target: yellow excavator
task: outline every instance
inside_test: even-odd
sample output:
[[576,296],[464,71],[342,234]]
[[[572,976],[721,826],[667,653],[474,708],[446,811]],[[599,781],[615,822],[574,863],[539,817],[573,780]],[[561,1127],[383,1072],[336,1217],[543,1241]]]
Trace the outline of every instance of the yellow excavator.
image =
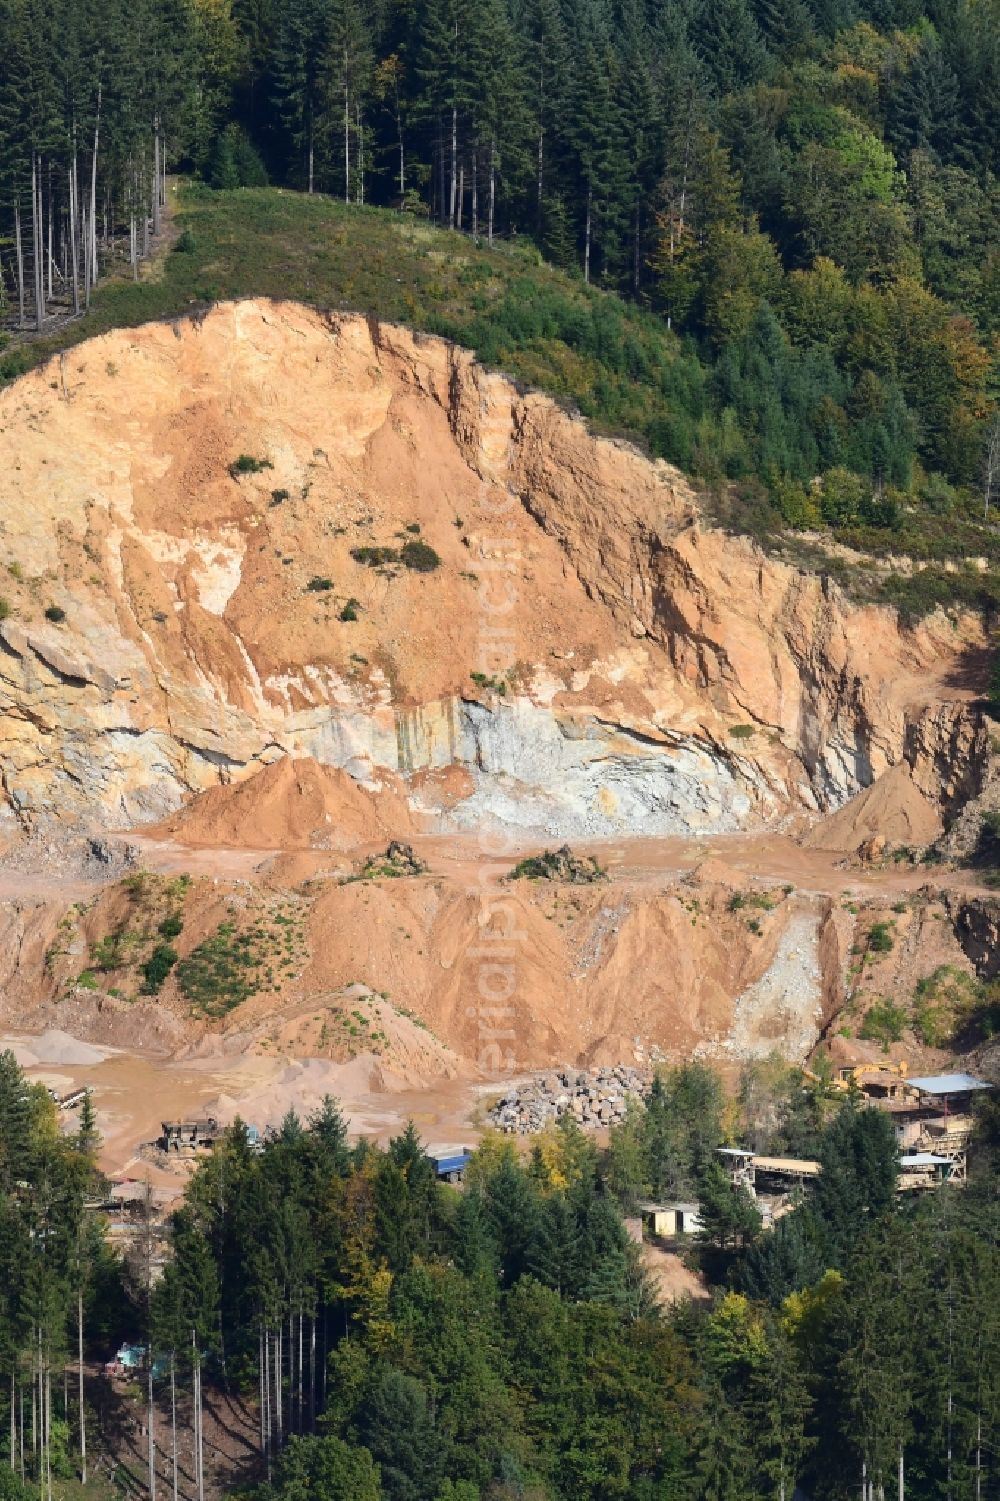
[[861,1063],[841,1068],[835,1077],[825,1081],[807,1067],[802,1068],[803,1077],[813,1083],[845,1093],[849,1092],[853,1086],[860,1088],[864,1076],[875,1074],[893,1074],[905,1081],[909,1065],[904,1060],[897,1063],[879,1062]]

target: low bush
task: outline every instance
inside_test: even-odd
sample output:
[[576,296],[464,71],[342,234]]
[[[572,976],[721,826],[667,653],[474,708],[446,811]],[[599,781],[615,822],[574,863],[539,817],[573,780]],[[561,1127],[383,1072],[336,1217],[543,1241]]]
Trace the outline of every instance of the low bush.
[[405,543],[400,552],[400,559],[408,569],[422,573],[428,573],[438,568],[441,560],[435,550],[422,540],[413,540]]
[[363,565],[375,568],[398,562],[400,558],[399,552],[393,547],[364,545],[350,549],[350,555],[353,560]]
[[882,921],[873,924],[868,936],[868,946],[871,951],[877,953],[889,953],[895,945],[890,923]]
[[878,1000],[870,1007],[863,1021],[859,1034],[862,1039],[879,1042],[886,1052],[891,1044],[900,1041],[907,1022],[907,1015],[903,1008],[888,1000]]
[[578,857],[567,844],[554,851],[545,850],[541,855],[527,857],[516,864],[508,878],[516,881],[520,879],[561,881],[577,884],[587,884],[606,879],[606,872],[594,856]]
[[168,943],[162,942],[157,944],[152,953],[142,966],[143,982],[143,990],[145,994],[151,995],[159,993],[166,979],[178,961],[177,951]]
[[912,1008],[913,1030],[922,1044],[929,1047],[942,1048],[952,1045],[968,1020],[977,1010],[983,1000],[983,988],[973,977],[951,965],[941,965],[918,982],[914,992]]
[[239,932],[233,923],[223,921],[212,936],[204,940],[178,965],[177,980],[180,991],[191,1002],[196,1013],[209,1017],[220,1017],[250,998],[260,988],[269,947],[267,936],[260,928]]
[[243,453],[229,465],[229,473],[234,478],[245,475],[257,474],[273,468],[271,461],[265,458],[259,458]]
[[502,696],[506,695],[508,685],[503,678],[488,675],[480,671],[471,671],[469,675],[477,687],[494,692]]
[[66,617],[66,613],[64,609],[56,605],[49,605],[44,612],[45,618],[52,623],[62,623]]

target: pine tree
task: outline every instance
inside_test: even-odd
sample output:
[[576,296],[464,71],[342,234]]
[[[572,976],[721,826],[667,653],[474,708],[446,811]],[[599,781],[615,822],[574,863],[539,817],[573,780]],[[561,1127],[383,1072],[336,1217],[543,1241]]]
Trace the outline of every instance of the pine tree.
[[760,80],[764,75],[767,64],[767,54],[763,39],[747,0],[703,0],[696,29],[697,46],[705,68],[720,96],[734,93]]
[[952,160],[958,129],[959,85],[939,44],[928,39],[917,53],[908,70],[901,75],[889,98],[887,134],[898,155],[905,158],[916,151],[927,151],[939,160]]
[[287,140],[290,162],[309,193],[315,189],[317,149],[325,124],[323,79],[330,27],[330,0],[288,0],[282,7],[271,68],[274,98]]

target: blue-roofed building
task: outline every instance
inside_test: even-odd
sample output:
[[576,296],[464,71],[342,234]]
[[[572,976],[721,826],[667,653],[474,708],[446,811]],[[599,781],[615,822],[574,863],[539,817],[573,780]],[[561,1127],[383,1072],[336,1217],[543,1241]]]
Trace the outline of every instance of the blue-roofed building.
[[434,1166],[436,1177],[440,1181],[456,1185],[463,1181],[466,1168],[473,1155],[469,1149],[464,1148],[429,1153],[430,1159]]
[[927,1076],[910,1077],[907,1082],[921,1094],[935,1098],[962,1095],[969,1095],[993,1088],[990,1083],[963,1072],[958,1072]]

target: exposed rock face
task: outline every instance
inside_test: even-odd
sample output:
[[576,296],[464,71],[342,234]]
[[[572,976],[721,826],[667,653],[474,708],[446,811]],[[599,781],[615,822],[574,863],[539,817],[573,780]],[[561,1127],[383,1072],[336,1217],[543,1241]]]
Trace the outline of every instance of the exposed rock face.
[[964,900],[958,897],[950,897],[948,904],[956,935],[966,956],[972,963],[979,977],[984,980],[994,980],[1000,973],[1000,899]]
[[[494,819],[564,837],[736,829],[790,810],[833,807],[903,758],[949,812],[974,784],[983,737],[975,716],[938,687],[980,627],[939,617],[907,632],[888,609],[849,607],[835,585],[766,559],[751,542],[701,528],[693,495],[679,472],[589,433],[545,398],[524,395],[449,345],[352,318],[333,320],[295,306],[250,301],[218,307],[201,320],[107,335],[78,348],[0,394],[0,563],[15,568],[2,589],[15,612],[0,625],[0,779],[9,814],[36,825],[53,819],[112,828],[163,816],[189,792],[241,777],[286,753],[310,755],[359,779],[464,765],[472,793],[454,802],[446,817],[468,827]],[[351,551],[419,534],[442,560],[431,574],[365,566]],[[230,467],[244,453],[271,466],[236,478]],[[66,610],[62,625],[43,619],[50,603]]]

